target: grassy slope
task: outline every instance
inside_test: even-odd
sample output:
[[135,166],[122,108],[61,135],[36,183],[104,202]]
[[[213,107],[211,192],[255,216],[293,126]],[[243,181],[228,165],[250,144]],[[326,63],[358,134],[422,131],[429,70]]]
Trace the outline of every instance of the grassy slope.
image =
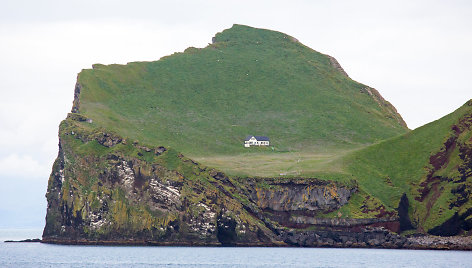
[[[430,156],[444,150],[444,144],[455,132],[450,128],[459,122],[461,118],[472,113],[472,108],[469,102],[454,112],[438,120],[428,124],[404,135],[387,140],[348,155],[344,160],[346,171],[350,173],[358,180],[360,188],[367,193],[380,199],[382,203],[391,208],[396,208],[403,193],[407,193],[410,201],[410,215],[414,221],[426,230],[442,222],[453,215],[457,209],[449,209],[448,205],[454,199],[450,191],[455,185],[446,181],[440,184],[440,197],[432,199],[431,192],[424,202],[419,202],[414,199],[419,196],[420,183],[425,180],[432,167],[430,163]],[[433,175],[449,178],[449,181],[457,179],[460,160],[458,147],[450,155],[447,163]],[[458,143],[464,143],[471,138],[471,131],[467,130],[458,137]],[[430,214],[426,215],[426,207],[429,200],[433,203]]]
[[[451,126],[472,109],[465,105],[450,115],[410,132],[396,118],[397,114],[389,104],[369,93],[364,86],[343,75],[331,65],[329,57],[314,51],[282,33],[236,25],[216,35],[214,43],[203,49],[189,48],[183,53],[177,53],[155,62],[140,62],[123,65],[95,65],[94,69],[81,72],[78,80],[82,87],[80,98],[80,113],[94,120],[94,124],[134,140],[139,140],[145,144],[170,146],[197,161],[224,171],[229,175],[274,176],[284,173],[288,176],[316,176],[325,179],[348,182],[356,179],[360,189],[347,205],[324,217],[377,217],[380,211],[394,212],[403,193],[407,193],[410,201],[410,213],[414,223],[427,230],[443,222],[455,212],[468,208],[470,202],[460,208],[448,208],[455,197],[451,192],[453,184],[442,181],[437,192],[432,191],[422,202],[415,201],[422,183],[430,171],[429,157],[442,150],[444,142],[452,135]],[[458,166],[462,164],[457,147],[451,154],[448,164],[433,174],[453,180],[458,177]],[[242,139],[249,134],[270,136],[273,148],[243,148]],[[471,131],[459,136],[459,143],[470,139]]]
[[[254,161],[248,155],[259,155],[263,159],[273,159],[269,168],[257,175],[275,175],[282,171],[290,173],[294,170],[293,165],[301,156],[290,153],[281,156],[280,152],[300,152],[307,161],[306,167],[319,160],[329,163],[333,157],[332,152],[356,148],[404,133],[408,130],[395,118],[396,112],[386,103],[380,103],[365,90],[365,86],[346,77],[332,66],[328,57],[303,45],[291,37],[281,33],[237,25],[216,35],[214,43],[202,49],[190,48],[183,53],[177,53],[154,62],[140,62],[123,65],[95,65],[94,69],[81,71],[78,82],[83,86],[80,96],[80,112],[104,127],[115,131],[121,135],[147,143],[171,146],[175,149],[210,166],[215,165],[228,173],[253,175],[251,170],[257,170],[257,166],[247,169],[239,169],[234,163],[242,162],[242,167]],[[275,151],[242,148],[243,138],[249,134],[270,136]],[[312,172],[323,169],[325,165],[321,163],[320,169],[307,169],[301,173]]]

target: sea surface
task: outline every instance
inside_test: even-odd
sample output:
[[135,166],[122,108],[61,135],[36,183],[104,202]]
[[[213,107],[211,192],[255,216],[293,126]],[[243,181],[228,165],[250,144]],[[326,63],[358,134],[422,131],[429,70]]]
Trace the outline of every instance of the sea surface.
[[460,251],[406,250],[370,249],[290,248],[243,248],[221,247],[154,247],[132,246],[76,246],[52,245],[37,243],[3,243],[4,240],[15,239],[39,238],[42,230],[36,229],[8,230],[0,229],[0,267],[449,267],[472,267],[472,252]]

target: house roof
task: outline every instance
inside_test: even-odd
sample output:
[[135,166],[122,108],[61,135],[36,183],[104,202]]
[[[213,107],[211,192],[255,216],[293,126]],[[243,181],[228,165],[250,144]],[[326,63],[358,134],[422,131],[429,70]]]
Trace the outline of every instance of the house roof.
[[246,141],[250,140],[253,137],[257,138],[256,139],[256,140],[261,141],[270,141],[270,139],[266,136],[258,136],[248,135],[245,140]]

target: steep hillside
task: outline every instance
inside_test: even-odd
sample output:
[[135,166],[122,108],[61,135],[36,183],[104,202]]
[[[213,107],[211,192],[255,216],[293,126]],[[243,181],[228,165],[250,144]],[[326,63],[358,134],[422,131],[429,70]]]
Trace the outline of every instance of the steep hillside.
[[[286,34],[239,25],[235,25],[213,37],[213,43],[202,49],[190,48],[154,62],[136,62],[125,65],[95,65],[79,74],[73,111],[83,114],[99,125],[127,137],[149,144],[160,144],[168,146],[208,165],[218,161],[222,156],[238,156],[242,154],[275,154],[282,152],[315,152],[359,147],[407,132],[405,123],[392,105],[383,99],[376,90],[350,79],[334,58],[312,50]],[[270,136],[274,150],[259,150],[243,148],[243,139],[250,134]],[[218,167],[225,171],[237,171],[232,160],[220,163]],[[244,175],[254,175],[244,170]],[[236,158],[245,160],[246,155]],[[277,169],[274,174],[282,172]],[[218,159],[210,159],[216,155]]]
[[347,172],[352,173],[362,189],[369,194],[378,198],[386,207],[397,208],[403,194],[407,196],[409,206],[407,210],[412,223],[420,231],[443,235],[455,235],[468,230],[472,227],[472,204],[469,197],[472,192],[472,99],[454,112],[440,119],[401,136],[387,140],[354,153],[345,158],[345,164]]
[[[76,244],[218,245],[275,246],[318,246],[416,248],[421,247],[471,249],[472,244],[426,243],[398,235],[406,232],[445,235],[467,234],[472,226],[472,205],[469,198],[472,190],[472,100],[446,117],[410,132],[394,108],[375,90],[350,79],[335,59],[312,50],[291,37],[277,32],[236,25],[215,36],[212,44],[202,49],[191,48],[158,61],[94,67],[79,73],[72,111],[59,127],[59,152],[50,175],[47,194],[48,206],[42,242]],[[242,143],[246,134],[266,135],[271,138],[272,148],[244,148]]]

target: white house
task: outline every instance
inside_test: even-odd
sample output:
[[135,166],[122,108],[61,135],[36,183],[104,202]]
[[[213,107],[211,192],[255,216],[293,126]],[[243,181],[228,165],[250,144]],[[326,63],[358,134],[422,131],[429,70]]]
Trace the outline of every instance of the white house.
[[244,146],[246,147],[255,146],[269,146],[270,142],[270,140],[268,137],[264,136],[254,136],[251,135],[247,136],[244,142]]

